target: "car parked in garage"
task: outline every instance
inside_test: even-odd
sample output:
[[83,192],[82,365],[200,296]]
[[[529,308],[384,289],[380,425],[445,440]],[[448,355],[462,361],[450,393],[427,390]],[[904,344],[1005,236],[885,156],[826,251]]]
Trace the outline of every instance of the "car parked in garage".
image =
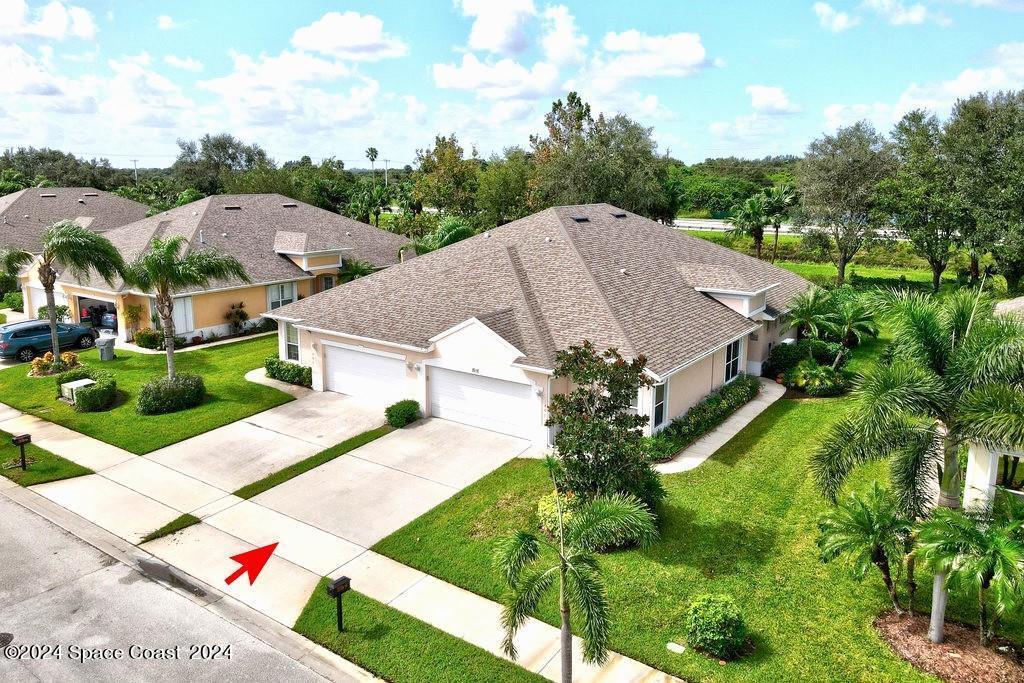
[[[44,320],[27,321],[0,325],[0,358],[6,359],[15,358],[20,361],[28,362],[52,348],[49,323]],[[96,331],[91,328],[76,324],[58,323],[57,328],[60,347],[76,347],[82,349],[90,348],[95,345]]]

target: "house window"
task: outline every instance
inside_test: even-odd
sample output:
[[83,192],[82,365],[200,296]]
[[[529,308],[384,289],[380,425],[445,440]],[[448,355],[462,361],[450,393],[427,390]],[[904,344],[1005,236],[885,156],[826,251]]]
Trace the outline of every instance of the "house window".
[[328,275],[321,275],[321,291],[326,291],[335,287],[335,276],[332,274]]
[[640,392],[639,391],[634,395],[627,412],[634,415],[638,414],[639,410],[639,396]]
[[286,358],[290,361],[299,361],[299,346],[298,329],[292,324],[288,323],[285,325],[286,333]]
[[653,393],[652,427],[660,427],[665,421],[666,405],[667,385],[663,383],[653,386]]
[[739,373],[741,340],[737,340],[728,345],[726,356],[725,381],[728,382],[735,378]]
[[268,286],[268,304],[270,311],[291,303],[295,301],[295,282],[290,282],[271,285]]

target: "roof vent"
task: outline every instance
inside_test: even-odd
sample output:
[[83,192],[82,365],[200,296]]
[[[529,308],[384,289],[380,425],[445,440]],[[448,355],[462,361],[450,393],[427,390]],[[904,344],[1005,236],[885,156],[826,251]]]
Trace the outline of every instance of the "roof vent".
[[202,228],[198,231],[198,235],[199,243],[201,244],[205,244],[204,236],[204,232]]
[[223,207],[226,210],[241,210],[242,207],[238,205],[228,205]]
[[348,237],[351,237],[351,233],[350,231],[346,231],[345,235]]
[[43,198],[55,198],[57,195],[54,193],[41,193],[39,196]]
[[76,201],[78,201],[78,203],[85,204],[85,200],[84,198],[80,198]]
[[616,211],[618,212],[611,212],[611,215],[616,218],[626,218],[627,215],[626,212],[620,211]]
[[228,233],[224,232],[222,232],[221,235],[222,238],[226,238],[228,237]]
[[484,234],[484,238],[489,239],[491,236],[490,232],[485,232]]
[[628,274],[626,269],[624,268],[620,268],[619,270],[620,274],[625,275],[627,275]]
[[544,241],[550,243],[552,240],[550,236],[546,236]]
[[297,203],[283,203],[282,206],[284,208],[297,208]]
[[95,197],[99,196],[99,193],[95,192],[88,192],[84,193],[84,196],[89,197]]
[[578,223],[589,222],[589,218],[585,216],[572,216],[571,219]]
[[192,215],[195,216],[199,216],[198,211],[193,211]]

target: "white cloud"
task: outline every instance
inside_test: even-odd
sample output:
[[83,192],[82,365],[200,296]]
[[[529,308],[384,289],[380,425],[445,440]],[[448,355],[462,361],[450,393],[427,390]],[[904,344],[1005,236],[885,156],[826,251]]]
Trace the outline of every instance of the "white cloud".
[[174,130],[179,127],[181,113],[194,109],[194,102],[184,94],[179,86],[166,77],[148,69],[151,60],[147,52],[140,55],[109,60],[108,65],[115,74],[107,85],[105,98],[100,105],[101,114],[121,125],[161,128]]
[[202,71],[204,67],[203,63],[191,57],[179,57],[175,55],[165,55],[163,61],[167,64],[175,68],[187,71],[196,72]]
[[352,11],[342,12],[329,12],[310,25],[297,29],[292,36],[291,43],[294,47],[304,50],[313,51],[343,59],[355,61],[373,61],[404,56],[408,51],[408,46],[399,38],[384,32],[382,20],[372,15],[363,15]]
[[37,10],[30,10],[25,0],[4,0],[0,5],[0,42],[29,38],[39,38],[57,40],[63,40],[67,38],[94,39],[98,30],[92,15],[87,9],[53,0]]
[[581,64],[585,58],[584,50],[589,42],[587,36],[580,34],[575,23],[575,19],[566,6],[562,5],[547,6],[542,15],[545,32],[541,40],[541,44],[547,61],[557,66]]
[[709,131],[717,138],[727,141],[736,148],[748,147],[763,150],[766,140],[773,140],[777,143],[787,130],[787,119],[801,110],[793,103],[783,89],[775,86],[749,85],[745,89],[751,99],[752,113],[737,116],[731,121],[718,121],[710,124]]
[[1013,11],[1024,11],[1024,0],[951,0],[959,4],[965,4],[970,6]]
[[860,23],[860,19],[849,14],[835,9],[827,3],[823,2],[816,2],[813,6],[813,10],[818,17],[820,25],[830,31],[838,33],[852,28]]
[[636,79],[658,77],[686,77],[694,74],[709,65],[700,35],[695,33],[679,33],[657,36],[653,36],[634,30],[628,30],[620,33],[610,32],[605,35],[601,44],[603,52],[595,56],[584,74],[579,75],[578,83],[590,83],[597,92],[611,92]]
[[170,30],[180,27],[170,15],[161,15],[157,17],[157,25],[160,30]]
[[532,0],[455,0],[456,6],[460,7],[463,15],[474,19],[468,42],[469,49],[487,51],[499,54],[516,54],[524,50],[528,44],[528,34],[527,25],[536,14],[536,9]]
[[425,123],[428,110],[427,106],[421,102],[418,98],[412,95],[407,95],[402,98],[405,105],[405,112],[404,117],[407,123],[420,125]]
[[905,5],[901,0],[865,0],[864,6],[880,15],[890,24],[895,26],[920,24],[930,20],[945,24],[949,22],[948,18],[929,10],[924,4]]
[[559,90],[558,71],[554,66],[545,62],[538,62],[529,69],[510,59],[504,59],[492,64],[482,62],[472,54],[464,54],[461,64],[433,64],[433,74],[436,85],[441,88],[475,91],[478,96],[487,99],[523,99],[551,95]]
[[787,114],[799,112],[799,108],[791,102],[783,89],[779,87],[760,85],[750,85],[745,88],[751,99],[751,106],[757,112],[768,114]]

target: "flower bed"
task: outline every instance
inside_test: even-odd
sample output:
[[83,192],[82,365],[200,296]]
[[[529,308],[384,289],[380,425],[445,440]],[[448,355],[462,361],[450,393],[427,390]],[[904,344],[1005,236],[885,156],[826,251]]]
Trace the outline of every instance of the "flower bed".
[[67,351],[60,354],[59,359],[56,360],[52,352],[47,352],[42,356],[34,358],[31,363],[31,369],[29,375],[32,377],[43,377],[56,375],[67,371],[81,367],[78,354],[70,351]]

